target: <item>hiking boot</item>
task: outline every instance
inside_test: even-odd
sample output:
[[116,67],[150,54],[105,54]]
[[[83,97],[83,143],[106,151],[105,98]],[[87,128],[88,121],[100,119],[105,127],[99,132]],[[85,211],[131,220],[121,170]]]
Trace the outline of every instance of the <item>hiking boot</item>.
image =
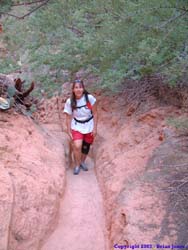
[[77,165],[74,169],[73,173],[75,174],[73,175],[78,175],[80,171],[80,167],[78,166]]
[[81,163],[80,165],[80,169],[81,167],[84,171],[88,171],[88,169],[86,165],[84,164],[86,163]]

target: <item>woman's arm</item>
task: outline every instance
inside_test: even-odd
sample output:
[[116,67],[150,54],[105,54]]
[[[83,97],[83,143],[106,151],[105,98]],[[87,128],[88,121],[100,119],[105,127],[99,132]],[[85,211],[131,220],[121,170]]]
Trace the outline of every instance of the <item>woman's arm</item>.
[[97,106],[97,102],[95,102],[95,103],[92,107],[92,112],[94,119],[94,126],[93,133],[92,131],[94,138],[97,134],[97,127],[98,119]]
[[67,132],[71,139],[73,139],[72,136],[71,129],[71,125],[72,115],[69,115],[67,112],[66,115],[66,120]]

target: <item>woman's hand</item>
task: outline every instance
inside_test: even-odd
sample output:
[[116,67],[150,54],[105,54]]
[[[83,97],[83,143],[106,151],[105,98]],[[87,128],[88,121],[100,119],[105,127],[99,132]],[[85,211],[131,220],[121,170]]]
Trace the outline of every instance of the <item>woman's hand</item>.
[[95,138],[97,134],[97,129],[95,127],[92,132],[93,137]]
[[72,134],[71,130],[68,130],[68,134],[71,140],[73,140]]
[[95,138],[97,134],[97,124],[98,120],[97,109],[97,104],[96,101],[92,108],[92,111],[94,119],[94,128],[92,132],[93,137]]

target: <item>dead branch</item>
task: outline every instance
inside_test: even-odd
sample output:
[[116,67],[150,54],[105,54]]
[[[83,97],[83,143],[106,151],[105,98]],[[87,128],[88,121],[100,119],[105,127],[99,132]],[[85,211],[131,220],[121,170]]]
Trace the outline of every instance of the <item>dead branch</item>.
[[137,81],[131,82],[131,85],[127,84],[125,84],[124,91],[126,94],[126,99],[125,97],[126,102],[125,104],[127,107],[127,115],[129,116],[136,111],[137,111],[141,104],[146,101],[152,96],[157,96],[159,86],[158,81],[159,83],[159,79],[158,78],[154,76],[149,76],[151,77],[146,77],[141,80],[142,81]]
[[27,90],[22,93],[21,92],[21,96],[20,94],[21,98],[23,98],[23,99],[29,95],[31,91],[32,92],[34,88],[35,83],[34,85],[34,82],[32,82],[30,86]]
[[188,180],[184,180],[180,181],[184,183],[182,183],[179,185],[178,185],[177,189],[179,189],[185,185],[188,184]]
[[16,104],[20,104],[24,106],[21,107],[25,106],[26,109],[29,109],[33,103],[33,99],[29,95],[33,90],[35,85],[33,81],[28,89],[25,89],[23,85],[25,81],[23,81],[19,78],[18,78],[13,81],[8,77],[6,75],[0,74],[0,96],[6,98],[13,98],[15,107],[19,106]]
[[159,29],[160,27],[160,29],[165,27],[166,26],[170,23],[174,22],[175,20],[187,14],[187,11],[185,11],[179,15],[174,16],[166,21],[165,23],[158,27]]
[[72,32],[81,37],[85,36],[84,35],[84,32],[81,30],[80,30],[77,28],[73,26],[68,26],[66,27],[72,31]]
[[26,81],[23,81],[19,78],[15,79],[14,80],[15,84],[15,88],[20,92],[22,92],[23,88],[23,83]]
[[14,6],[18,6],[27,5],[31,5],[39,3],[46,1],[47,0],[35,0],[37,1],[23,3],[18,3],[11,5]]
[[174,165],[171,164],[171,165],[166,164],[162,165],[159,166],[163,167],[175,167],[173,168],[178,167],[187,167],[188,166],[188,162],[186,163],[185,163]]
[[22,16],[17,16],[13,14],[11,14],[7,12],[0,12],[0,15],[6,15],[11,16],[17,19],[23,19],[28,16],[30,15],[37,10],[47,4],[50,0],[45,0],[45,3],[43,0],[42,4],[41,4],[24,15]]

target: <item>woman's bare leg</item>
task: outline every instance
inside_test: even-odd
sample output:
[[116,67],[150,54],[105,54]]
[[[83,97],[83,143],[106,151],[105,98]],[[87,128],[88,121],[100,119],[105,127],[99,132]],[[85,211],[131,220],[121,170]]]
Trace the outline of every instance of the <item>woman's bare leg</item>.
[[73,141],[73,150],[75,162],[76,166],[80,166],[81,162],[81,157],[82,153],[81,152],[82,144],[82,140],[77,140]]

